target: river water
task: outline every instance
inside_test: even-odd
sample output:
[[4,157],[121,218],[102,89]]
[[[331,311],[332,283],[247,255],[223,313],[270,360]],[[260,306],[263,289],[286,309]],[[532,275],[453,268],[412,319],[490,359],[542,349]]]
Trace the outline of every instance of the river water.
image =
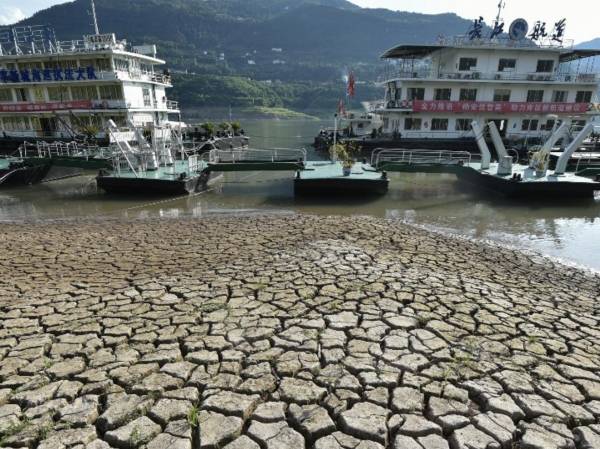
[[[229,173],[208,192],[173,199],[124,197],[109,196],[96,189],[93,171],[80,176],[46,183],[40,185],[0,190],[0,221],[94,217],[125,217],[129,218],[194,216],[205,217],[213,214],[254,213],[305,213],[329,215],[366,215],[399,219],[434,230],[494,242],[540,253],[573,264],[600,271],[600,198],[582,202],[532,204],[523,202],[512,202],[471,190],[465,190],[451,174],[390,174],[390,191],[386,196],[374,199],[298,199],[294,198],[291,172],[263,172]],[[246,132],[251,138],[251,145],[256,148],[283,147],[292,148],[309,147],[313,137],[324,124],[317,121],[257,120],[242,122]],[[319,157],[309,150],[309,158]]]

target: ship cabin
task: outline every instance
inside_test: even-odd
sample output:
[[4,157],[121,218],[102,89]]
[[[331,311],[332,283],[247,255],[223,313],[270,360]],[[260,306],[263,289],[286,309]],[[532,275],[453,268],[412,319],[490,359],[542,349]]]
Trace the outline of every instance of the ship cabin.
[[107,122],[111,120],[124,127],[130,119],[136,126],[163,125],[172,120],[179,121],[180,112],[177,103],[167,99],[166,89],[172,87],[170,73],[160,68],[166,62],[156,57],[157,50],[155,45],[131,46],[124,40],[117,40],[115,34],[99,34],[84,36],[82,40],[70,41],[56,41],[52,30],[47,27],[26,26],[0,29],[0,130],[4,138],[21,138],[68,139],[81,134],[103,137]]
[[385,134],[418,139],[472,139],[471,121],[477,120],[481,123],[495,121],[503,138],[514,142],[541,139],[564,117],[569,116],[577,126],[584,126],[593,116],[600,78],[593,66],[594,56],[600,55],[600,50],[586,50],[560,45],[538,45],[527,39],[516,41],[509,38],[479,39],[473,40],[462,37],[446,40],[442,39],[434,45],[399,45],[385,52],[381,57],[389,62],[383,84],[385,91],[384,103],[377,111],[383,118],[383,130]]

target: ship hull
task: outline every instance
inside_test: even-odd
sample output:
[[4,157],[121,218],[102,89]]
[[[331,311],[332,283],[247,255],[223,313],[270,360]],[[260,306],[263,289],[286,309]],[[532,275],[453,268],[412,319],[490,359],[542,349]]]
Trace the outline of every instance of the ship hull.
[[156,179],[128,177],[104,176],[99,175],[96,179],[98,187],[104,191],[111,194],[140,195],[170,196],[190,194],[204,189],[208,180],[208,174],[198,174],[200,175],[190,177],[183,179]]
[[534,198],[548,200],[553,200],[559,198],[565,199],[580,198],[594,198],[594,192],[600,190],[600,183],[580,182],[573,181],[555,182],[538,182],[518,181],[499,177],[481,172],[471,168],[466,167],[461,170],[457,170],[456,174],[460,182],[485,189],[510,198],[517,199]]
[[50,168],[50,164],[39,164],[41,165],[24,166],[0,170],[0,187],[5,187],[36,184],[42,181],[47,175]]

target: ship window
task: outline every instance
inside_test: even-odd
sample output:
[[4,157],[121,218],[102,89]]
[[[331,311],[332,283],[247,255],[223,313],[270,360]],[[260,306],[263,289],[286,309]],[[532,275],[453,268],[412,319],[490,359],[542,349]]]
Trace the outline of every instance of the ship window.
[[537,130],[538,126],[538,120],[532,120],[526,119],[522,121],[522,130],[525,131],[533,131]]
[[122,93],[121,86],[117,85],[110,85],[106,86],[99,86],[100,98],[102,100],[119,100],[123,98]]
[[494,94],[493,101],[498,102],[506,102],[510,101],[511,90],[507,89],[495,89]]
[[461,89],[460,91],[459,100],[462,101],[476,101],[477,95],[477,89]]
[[68,68],[73,69],[77,69],[77,61],[75,60],[63,60],[65,61],[60,61],[59,65],[63,70]]
[[538,60],[537,65],[536,72],[540,73],[544,73],[553,72],[554,62],[553,60]]
[[435,89],[434,92],[434,100],[443,101],[449,101],[451,97],[451,89],[447,88],[443,88],[441,89]]
[[71,88],[71,92],[73,100],[97,100],[98,98],[96,88],[95,86],[76,86]]
[[581,130],[586,124],[586,120],[574,120],[572,123],[572,127],[576,130]]
[[590,103],[591,101],[592,95],[592,91],[577,91],[576,95],[576,99],[575,102],[578,103]]
[[27,129],[28,127],[25,122],[24,117],[4,117],[4,126],[6,130],[11,131],[18,131]]
[[541,125],[540,129],[543,130],[551,131],[554,128],[555,122],[554,120],[547,120],[546,123]]
[[12,92],[11,89],[3,88],[4,89],[0,89],[0,102],[12,102],[13,100]]
[[21,88],[19,88],[15,90],[17,95],[17,101],[20,102],[27,102],[28,100],[28,96],[27,89]]
[[96,71],[110,71],[111,69],[110,60],[108,59],[99,59],[95,60],[95,67]]
[[471,129],[471,125],[472,119],[468,119],[462,118],[460,119],[456,119],[455,128],[458,131],[466,131]]
[[150,89],[144,88],[143,89],[143,96],[144,106],[146,107],[150,107],[151,105]]
[[507,59],[501,58],[500,60],[499,58],[498,70],[499,72],[506,71],[513,71],[516,67],[516,59]]
[[424,96],[425,90],[424,88],[407,88],[407,100],[411,101],[412,100],[424,100]]
[[568,93],[567,91],[553,91],[552,100],[552,102],[566,102]]
[[527,102],[541,102],[543,101],[543,97],[544,91],[542,90],[528,90],[527,97]]
[[49,101],[67,101],[71,98],[69,98],[68,89],[64,86],[54,86],[52,87],[48,87],[48,95]]
[[459,71],[469,71],[476,67],[477,65],[477,59],[475,58],[460,58],[459,61]]
[[421,128],[421,124],[422,120],[419,118],[406,118],[404,124],[404,129],[407,130],[420,130]]
[[129,61],[124,59],[119,58],[115,58],[114,61],[115,66],[115,70],[120,71],[129,71]]
[[448,119],[444,119],[434,118],[433,120],[432,118],[431,129],[433,131],[437,131],[444,130],[444,131],[448,129]]
[[19,69],[22,70],[42,69],[42,63],[40,62],[29,62],[27,63],[19,63]]

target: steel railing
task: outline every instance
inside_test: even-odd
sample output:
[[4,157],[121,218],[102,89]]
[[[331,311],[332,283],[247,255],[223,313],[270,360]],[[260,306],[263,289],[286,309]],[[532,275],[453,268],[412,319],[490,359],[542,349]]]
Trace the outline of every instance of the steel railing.
[[290,149],[286,148],[260,149],[241,148],[225,150],[214,149],[204,154],[209,163],[232,163],[255,162],[270,162],[274,163],[279,162],[306,162],[307,152],[305,149]]
[[389,163],[411,165],[469,165],[476,156],[469,152],[465,151],[430,150],[424,149],[391,149],[381,148],[373,151],[371,158],[371,165],[376,168]]
[[109,148],[75,142],[54,142],[50,143],[41,141],[35,143],[25,142],[19,147],[19,154],[21,158],[35,157],[42,158],[67,157],[75,157],[84,159],[99,158],[111,158],[114,152]]
[[476,71],[441,73],[428,70],[422,70],[408,71],[404,70],[392,71],[383,76],[379,76],[379,82],[389,81],[395,79],[425,79],[448,80],[480,80],[542,82],[547,82],[551,81],[555,82],[576,83],[597,83],[600,79],[600,75],[593,73],[526,73],[504,72],[480,72]]

